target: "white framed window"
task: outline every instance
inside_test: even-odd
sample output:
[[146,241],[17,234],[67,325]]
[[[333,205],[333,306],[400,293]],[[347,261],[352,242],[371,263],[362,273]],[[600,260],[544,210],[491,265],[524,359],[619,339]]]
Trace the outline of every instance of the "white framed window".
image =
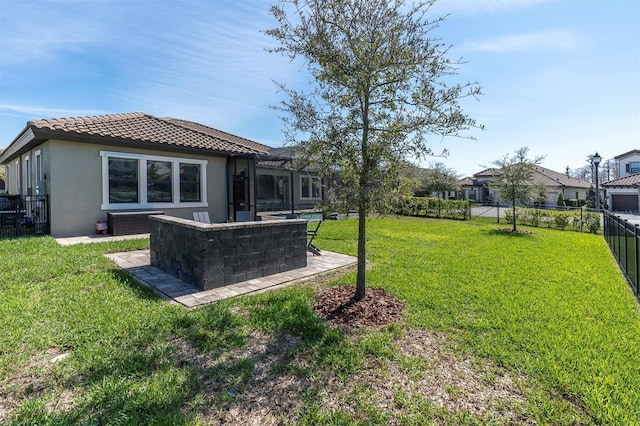
[[102,158],[102,210],[109,210],[147,208],[194,207],[208,207],[206,181],[206,172],[207,160],[181,158],[127,153],[102,151],[100,154]]
[[24,158],[24,164],[25,182],[26,186],[25,190],[28,192],[32,186],[31,166],[30,157],[28,156]]
[[310,200],[310,199],[317,200],[321,199],[321,179],[317,176],[305,175],[307,176],[300,176],[300,198]]
[[627,164],[627,172],[631,174],[639,173],[640,171],[640,162],[631,162]]
[[14,166],[14,188],[15,194],[20,194],[21,192],[21,187],[20,166],[20,161],[16,159]]
[[36,184],[43,180],[42,163],[42,159],[41,152],[42,151],[38,150],[34,153],[35,173]]

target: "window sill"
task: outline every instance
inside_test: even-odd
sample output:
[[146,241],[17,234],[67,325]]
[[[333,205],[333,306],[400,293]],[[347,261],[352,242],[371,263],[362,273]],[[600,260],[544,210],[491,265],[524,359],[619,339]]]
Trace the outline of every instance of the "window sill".
[[101,204],[101,210],[106,211],[122,210],[145,209],[158,209],[181,208],[208,208],[208,202],[185,202],[183,203],[149,203],[145,204],[137,203],[127,203],[105,204]]

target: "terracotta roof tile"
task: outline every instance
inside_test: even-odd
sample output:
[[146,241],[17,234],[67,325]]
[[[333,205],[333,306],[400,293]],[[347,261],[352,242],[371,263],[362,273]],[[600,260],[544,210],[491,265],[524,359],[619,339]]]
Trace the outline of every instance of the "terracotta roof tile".
[[602,184],[603,187],[623,187],[640,188],[640,173],[636,173],[631,175],[610,181]]
[[244,154],[265,153],[271,147],[200,124],[173,118],[159,118],[143,113],[128,113],[108,115],[50,119],[30,121],[27,126],[32,128],[52,131],[58,133],[63,137],[64,133],[145,142],[161,145],[192,148],[218,152],[226,152],[236,154]]
[[553,186],[557,185],[562,186],[576,188],[589,188],[593,185],[591,183],[570,177],[565,174],[554,171],[538,165],[535,165],[534,169],[536,173],[535,182],[541,182],[549,186]]
[[[534,173],[533,183],[542,183],[546,186],[560,186],[576,188],[590,188],[592,183],[569,177],[565,174],[554,171],[538,165],[534,165]],[[499,169],[493,168],[489,168],[473,175],[473,178],[491,178],[499,172]],[[465,181],[465,186],[469,183]]]

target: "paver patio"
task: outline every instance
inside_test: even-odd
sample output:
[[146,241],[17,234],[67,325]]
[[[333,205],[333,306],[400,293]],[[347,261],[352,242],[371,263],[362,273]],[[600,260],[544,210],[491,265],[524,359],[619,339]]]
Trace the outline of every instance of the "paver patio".
[[322,251],[321,257],[308,254],[306,267],[284,272],[204,291],[157,268],[150,265],[150,250],[138,250],[126,252],[106,254],[107,257],[115,261],[119,267],[131,274],[134,279],[141,284],[152,288],[159,296],[177,303],[189,308],[197,307],[220,300],[273,288],[279,286],[292,284],[309,279],[315,276],[356,264],[357,258],[337,253]]

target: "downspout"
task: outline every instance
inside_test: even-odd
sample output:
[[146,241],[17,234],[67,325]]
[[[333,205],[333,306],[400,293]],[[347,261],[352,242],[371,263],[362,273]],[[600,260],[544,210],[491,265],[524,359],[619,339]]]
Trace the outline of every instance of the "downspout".
[[292,169],[290,172],[290,188],[291,208],[291,214],[295,214],[294,195],[294,173]]
[[257,154],[253,154],[252,159],[252,167],[254,190],[253,192],[254,196],[252,199],[251,195],[251,191],[249,187],[250,209],[251,211],[251,203],[253,200],[253,221],[257,220],[258,213],[257,210],[257,177],[256,168],[257,158]]
[[226,222],[230,222],[230,204],[229,202],[230,198],[229,194],[230,190],[229,188],[230,182],[229,184],[230,166],[232,161],[232,157],[228,156],[227,158],[225,178],[226,189],[225,190],[225,203],[226,215],[227,217]]

